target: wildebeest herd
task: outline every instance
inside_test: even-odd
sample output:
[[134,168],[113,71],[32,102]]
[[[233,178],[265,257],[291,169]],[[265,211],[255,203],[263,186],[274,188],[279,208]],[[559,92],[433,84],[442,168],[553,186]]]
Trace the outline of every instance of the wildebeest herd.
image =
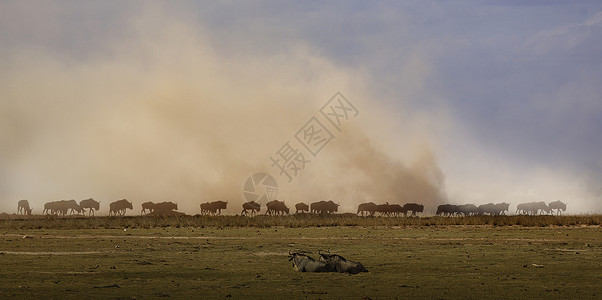
[[[509,209],[510,203],[490,203],[477,206],[473,204],[455,205],[449,204],[439,205],[437,209],[436,215],[451,216],[491,215],[504,215]],[[566,211],[566,203],[559,201],[550,202],[549,205],[542,201],[538,202],[522,203],[517,205],[516,214],[533,215],[544,214],[552,214],[555,212],[558,216],[564,211]]]
[[[457,205],[453,204],[443,204],[438,206],[435,215],[451,217],[453,216],[504,215],[509,211],[510,203],[489,203],[480,205],[468,204]],[[414,216],[424,212],[424,205],[416,203],[396,204],[376,204],[372,202],[358,204],[356,215],[365,216],[381,216],[385,217]],[[74,215],[93,215],[100,207],[100,202],[90,198],[78,202],[74,200],[66,200],[54,201],[45,203],[42,214],[59,216]],[[537,202],[522,203],[517,205],[516,214],[528,215],[553,214],[559,215],[566,210],[566,203],[555,201],[548,204],[541,201]],[[308,204],[302,202],[295,204],[295,214],[304,213],[323,215],[334,214],[338,212],[340,204],[330,201],[319,201]],[[141,206],[141,214],[154,215],[159,216],[164,215],[183,214],[176,212],[178,208],[177,203],[169,202],[154,203],[145,201]],[[220,215],[223,210],[227,209],[228,202],[222,201],[214,201],[200,204],[201,215]],[[125,199],[120,199],[109,204],[109,216],[122,216],[126,214],[127,209],[133,210],[133,203]],[[289,207],[281,200],[272,200],[265,204],[266,210],[265,215],[279,215],[290,214]],[[250,201],[242,204],[241,216],[253,216],[262,210],[261,204],[254,201]],[[24,215],[32,215],[32,209],[27,200],[19,200],[18,205],[18,213]]]

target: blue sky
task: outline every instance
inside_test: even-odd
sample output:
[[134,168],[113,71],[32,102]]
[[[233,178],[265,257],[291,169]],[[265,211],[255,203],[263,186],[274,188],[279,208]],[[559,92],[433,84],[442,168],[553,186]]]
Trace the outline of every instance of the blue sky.
[[[300,51],[306,56],[324,61],[334,73],[361,81],[363,100],[393,116],[388,124],[391,147],[407,142],[407,127],[422,132],[421,140],[431,148],[445,177],[445,188],[451,202],[484,202],[511,199],[552,201],[551,196],[574,202],[581,212],[602,210],[602,98],[602,3],[595,1],[331,1],[268,1],[172,2],[168,3],[107,1],[42,1],[34,3],[3,1],[0,5],[0,77],[5,85],[20,81],[18,75],[34,76],[36,67],[24,67],[27,57],[46,57],[46,61],[59,62],[61,69],[112,61],[125,53],[147,55],[153,47],[162,48],[160,42],[153,44],[153,34],[176,22],[187,32],[169,40],[177,45],[199,40],[214,53],[219,53],[221,61],[286,62],[291,54]],[[1,145],[7,148],[19,143],[16,126],[37,129],[33,124],[5,121]],[[278,71],[295,73],[296,68],[262,65],[252,67],[269,79]],[[341,86],[310,71],[302,76],[310,82],[319,81],[337,91]],[[15,153],[4,149],[5,178],[22,165],[9,160]],[[12,187],[5,197],[19,197],[18,189]],[[12,107],[8,100],[0,100],[6,112]],[[146,68],[145,61],[140,58],[134,68]],[[131,40],[144,40],[143,46],[131,44]],[[35,159],[26,158],[23,164],[30,165]],[[9,179],[5,185],[15,186]]]

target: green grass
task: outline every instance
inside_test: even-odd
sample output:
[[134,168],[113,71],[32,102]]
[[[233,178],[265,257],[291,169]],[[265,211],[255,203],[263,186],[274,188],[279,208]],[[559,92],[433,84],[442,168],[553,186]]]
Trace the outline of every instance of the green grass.
[[[445,225],[396,227],[386,226],[259,227],[227,226],[195,226],[184,224],[162,227],[173,220],[165,219],[163,225],[131,223],[138,219],[123,218],[128,228],[108,229],[99,227],[52,229],[14,228],[13,224],[0,226],[0,298],[85,298],[151,298],[167,296],[182,298],[194,297],[225,298],[352,298],[460,298],[464,299],[501,298],[542,298],[599,299],[602,294],[602,229],[598,226],[547,227],[507,226],[449,226]],[[299,273],[292,269],[287,253],[291,249],[317,250],[326,249],[363,263],[371,272],[352,275],[333,273]]]
[[10,218],[0,219],[0,229],[74,229],[97,228],[144,228],[167,227],[246,227],[267,228],[275,226],[292,228],[334,226],[443,226],[466,225],[507,226],[523,226],[527,227],[600,225],[602,221],[602,215],[558,216],[480,216],[458,217],[360,217],[353,214],[331,215],[324,216],[308,214],[285,216],[268,216],[262,215],[254,217],[234,216],[183,216],[161,217],[138,216],[118,217],[62,217],[40,216],[25,217],[17,216]]

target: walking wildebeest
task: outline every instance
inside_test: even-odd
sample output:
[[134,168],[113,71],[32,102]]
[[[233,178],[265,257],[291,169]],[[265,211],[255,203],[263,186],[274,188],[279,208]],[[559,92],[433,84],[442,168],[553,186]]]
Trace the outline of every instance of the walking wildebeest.
[[51,201],[53,202],[46,202],[44,205],[43,214],[54,214],[54,207],[55,209],[57,202],[55,201]]
[[488,204],[483,204],[478,206],[478,214],[481,215],[487,214],[492,215],[494,215],[496,211],[494,203],[486,203]]
[[548,206],[552,213],[556,210],[556,214],[559,215],[561,214],[561,211],[566,211],[566,203],[564,203],[560,201],[553,201],[555,202],[550,202]]
[[266,215],[272,215],[272,213],[276,214],[277,215],[283,215],[284,213],[289,214],[289,209],[284,203],[284,202],[278,200],[274,200],[269,202],[266,204],[267,212],[266,210]]
[[31,209],[28,200],[21,200],[19,201],[18,202],[18,213],[25,215],[31,215],[32,211],[32,207]]
[[133,206],[131,202],[129,202],[125,199],[120,199],[122,200],[118,200],[111,203],[110,204],[109,216],[114,215],[114,216],[121,215],[121,216],[125,215],[127,209],[133,209]]
[[309,210],[309,206],[307,204],[303,203],[297,203],[296,205],[295,203],[296,212],[294,213],[298,214],[300,210],[303,214],[303,212],[308,212]]
[[253,216],[257,213],[255,212],[259,212],[261,208],[261,205],[258,203],[254,201],[249,201],[242,204],[243,210],[241,211],[241,215],[247,215],[249,210],[251,211],[251,216]]
[[458,207],[457,205],[447,204],[442,204],[444,205],[439,205],[437,209],[436,215],[441,215],[450,217],[458,213],[459,213]]
[[541,201],[540,202],[536,202],[522,203],[517,205],[517,209],[516,213],[519,214],[535,215],[543,213],[545,211],[550,214],[551,210],[545,202]]
[[88,214],[89,215],[94,215],[94,211],[98,211],[100,206],[100,202],[98,201],[96,201],[92,198],[87,199],[81,200],[79,204],[80,206],[84,211],[84,214],[86,209],[89,209]]
[[335,203],[331,200],[327,201],[321,201],[315,202],[310,204],[310,211],[311,213],[322,214],[331,214],[338,211],[338,206],[340,205]]
[[310,257],[305,254],[311,252],[306,252],[302,251],[298,252],[293,252],[289,251],[289,255],[291,255],[289,261],[292,261],[293,267],[296,271],[303,272],[333,272],[334,270],[333,264],[332,266],[323,261],[317,261]]
[[408,210],[404,207],[398,204],[393,204],[388,206],[390,207],[388,208],[392,215],[396,217],[400,216],[400,214],[404,214],[404,216],[406,216]]
[[531,213],[530,206],[531,208],[532,203],[521,203],[517,205],[516,215],[517,214],[527,214],[527,215]]
[[375,212],[377,212],[381,213],[381,216],[399,216],[402,212],[405,216],[407,214],[407,210],[402,206],[398,204],[390,204],[386,203],[384,204],[376,205],[376,209]]
[[324,262],[328,265],[332,265],[336,272],[343,273],[357,274],[361,272],[369,272],[361,263],[348,260],[339,255],[335,254],[327,254],[319,252],[320,257],[320,261]]
[[417,213],[421,213],[424,211],[424,207],[422,204],[412,203],[408,203],[403,206],[404,208],[407,212],[412,211],[411,217],[412,216],[416,216]]
[[509,203],[501,202],[503,203],[499,203],[495,204],[494,209],[494,214],[497,215],[505,215],[505,211],[506,213],[509,209]]
[[162,202],[154,204],[154,208],[153,211],[155,213],[168,213],[174,210],[177,210],[178,208],[177,204],[172,202]]
[[68,204],[70,211],[70,215],[73,215],[76,211],[78,215],[84,213],[84,210],[80,204],[79,204],[74,200],[70,200],[69,199]]
[[363,217],[366,212],[371,216],[375,216],[374,215],[378,207],[375,203],[371,202],[367,202],[369,203],[363,203],[359,204],[358,209],[356,214],[359,216],[360,212]]
[[201,214],[208,214],[217,215],[221,214],[221,210],[227,208],[227,202],[226,202],[219,200],[220,201],[208,202],[200,204],[201,212]]
[[80,207],[75,200],[62,200],[58,201],[54,201],[45,203],[44,206],[43,214],[48,213],[52,215],[62,215],[64,216],[68,214],[69,210],[73,213],[74,210],[81,211]]
[[388,203],[387,201],[385,204],[381,204],[376,206],[376,212],[378,212],[382,215],[380,216],[388,216],[392,214],[392,209]]
[[147,209],[150,212],[148,213],[152,213],[155,208],[155,203],[149,201],[147,202],[142,203],[141,208],[142,206],[141,215],[145,213]]
[[476,205],[472,204],[465,204],[463,205],[459,205],[458,208],[459,213],[464,215],[465,216],[475,215],[478,214],[478,208]]

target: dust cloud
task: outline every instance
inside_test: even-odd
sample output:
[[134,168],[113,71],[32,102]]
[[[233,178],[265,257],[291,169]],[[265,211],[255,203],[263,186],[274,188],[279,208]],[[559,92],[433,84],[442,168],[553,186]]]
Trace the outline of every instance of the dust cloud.
[[[108,212],[108,203],[123,198],[133,201],[135,209],[127,214],[139,214],[141,202],[173,201],[178,203],[180,211],[190,214],[200,213],[199,204],[208,201],[222,200],[230,202],[227,213],[239,213],[243,201],[242,186],[247,177],[256,172],[269,172],[277,179],[281,189],[279,195],[290,207],[296,203],[332,199],[342,204],[342,212],[354,212],[357,203],[370,201],[395,203],[416,202],[434,205],[445,200],[444,177],[429,146],[421,148],[409,160],[400,158],[406,147],[390,151],[389,124],[401,122],[384,112],[374,100],[358,70],[347,69],[329,61],[301,42],[272,55],[252,52],[223,52],[213,46],[215,41],[198,26],[170,18],[147,13],[133,20],[122,35],[116,34],[106,41],[98,55],[74,59],[66,55],[26,47],[2,59],[3,71],[0,75],[0,211],[13,212],[19,199],[29,199],[35,215],[41,213],[44,202],[65,199],[80,200],[91,197],[101,201],[101,213]],[[337,91],[341,91],[360,111],[310,163],[289,183],[268,160]],[[413,140],[407,140],[408,148],[412,148]]]

